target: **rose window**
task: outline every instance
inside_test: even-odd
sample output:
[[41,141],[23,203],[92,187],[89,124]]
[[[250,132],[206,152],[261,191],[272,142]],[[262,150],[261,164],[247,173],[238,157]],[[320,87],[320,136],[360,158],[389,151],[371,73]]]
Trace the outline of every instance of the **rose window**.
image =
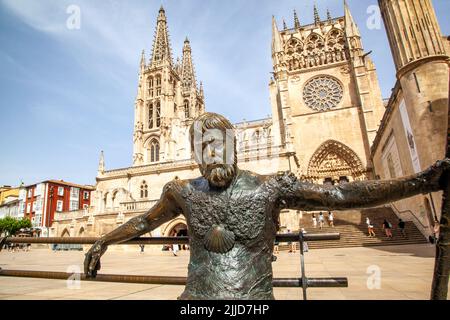
[[303,93],[303,98],[307,106],[312,109],[320,111],[325,111],[337,106],[341,101],[343,97],[343,91],[342,87],[338,81],[330,77],[325,76],[321,76],[311,80],[305,85]]

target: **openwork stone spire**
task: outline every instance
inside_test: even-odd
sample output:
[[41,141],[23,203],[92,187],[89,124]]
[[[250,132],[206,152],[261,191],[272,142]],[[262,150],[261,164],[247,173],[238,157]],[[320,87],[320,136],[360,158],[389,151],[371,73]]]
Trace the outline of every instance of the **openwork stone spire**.
[[145,55],[145,50],[142,50],[141,57],[140,66],[142,71],[143,67],[144,69],[146,64]]
[[182,71],[181,75],[183,91],[187,91],[193,88],[197,88],[195,73],[192,58],[192,52],[189,40],[186,38],[184,42],[183,50],[182,65]]
[[204,95],[204,90],[202,81],[200,81],[200,86],[199,91],[200,97],[202,97],[203,99]]
[[294,27],[296,28],[300,28],[300,24],[295,8],[294,10]]
[[327,11],[327,20],[330,21],[332,20],[332,17],[330,12],[328,8]]
[[318,6],[314,5],[314,21],[315,25],[321,24],[320,23],[320,18],[317,7]]
[[157,24],[153,46],[151,61],[151,66],[156,66],[165,63],[172,65],[172,60],[171,49],[169,39],[167,23],[167,19],[163,7],[161,6],[157,20]]

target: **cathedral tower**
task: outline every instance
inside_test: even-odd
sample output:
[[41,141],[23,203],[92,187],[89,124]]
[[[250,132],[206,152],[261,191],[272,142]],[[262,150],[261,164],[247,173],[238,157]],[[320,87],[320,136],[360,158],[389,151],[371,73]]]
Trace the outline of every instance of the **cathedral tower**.
[[346,3],[344,9],[345,15],[334,19],[327,10],[327,19],[322,19],[318,8],[314,5],[314,21],[310,24],[302,24],[295,10],[293,27],[279,31],[274,17],[272,23],[272,44],[273,78],[270,84],[270,90],[274,128],[280,136],[279,143],[288,149],[296,151],[298,174],[319,183],[332,183],[366,179],[372,176],[372,165],[370,159],[370,145],[376,134],[384,109],[375,68],[369,56],[364,52],[359,31]]
[[[397,73],[397,78],[401,89],[399,94],[400,106],[404,115],[402,119],[407,122],[412,131],[408,135],[411,145],[417,154],[415,166],[415,172],[425,168],[444,156],[444,148],[446,140],[446,134],[448,107],[449,52],[445,45],[446,39],[442,36],[432,4],[430,0],[378,0],[390,44]],[[443,148],[436,148],[431,145],[439,145]]]
[[173,62],[166,15],[162,6],[159,11],[150,61],[147,63],[144,51],[141,57],[138,91],[135,106],[135,116],[133,166],[185,159],[190,159],[189,137],[187,131],[193,119],[199,114],[204,112],[204,105],[203,88],[197,88],[196,78],[193,65],[190,43],[186,38],[183,49],[182,64]]

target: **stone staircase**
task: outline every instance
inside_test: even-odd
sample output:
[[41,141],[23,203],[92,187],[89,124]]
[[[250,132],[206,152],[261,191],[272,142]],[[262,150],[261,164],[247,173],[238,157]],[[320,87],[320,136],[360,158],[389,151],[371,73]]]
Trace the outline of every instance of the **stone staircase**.
[[[324,212],[325,221],[323,229],[313,227],[311,213],[305,213],[300,221],[300,226],[310,233],[331,232],[337,232],[341,235],[340,240],[320,241],[308,242],[308,247],[312,249],[352,247],[415,244],[427,243],[427,240],[413,223],[406,220],[405,225],[406,237],[403,236],[397,226],[398,222],[398,218],[391,208],[382,207],[371,209],[344,211],[333,211],[335,228],[328,226],[328,213]],[[393,225],[392,232],[393,238],[387,238],[382,228],[382,224],[385,218]],[[368,237],[366,221],[367,216],[373,225],[376,237]],[[279,250],[289,250],[289,246],[284,243],[280,243]],[[297,242],[297,250],[299,246]]]

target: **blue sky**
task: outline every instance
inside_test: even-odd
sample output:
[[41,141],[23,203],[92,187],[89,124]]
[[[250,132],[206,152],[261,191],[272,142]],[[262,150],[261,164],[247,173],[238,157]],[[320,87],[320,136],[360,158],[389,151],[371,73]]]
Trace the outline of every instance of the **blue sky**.
[[[166,10],[174,59],[181,54],[183,41],[187,35],[191,42],[197,78],[204,83],[207,110],[222,113],[234,122],[263,118],[270,114],[268,84],[271,70],[271,18],[274,14],[281,29],[283,17],[289,26],[293,25],[293,9],[297,10],[301,23],[312,23],[314,0],[231,0],[227,1],[211,0],[132,0],[128,1],[112,0],[0,0],[0,125],[1,131],[0,184],[17,185],[22,181],[27,184],[46,179],[59,179],[86,184],[94,184],[100,150],[104,150],[107,169],[131,166],[132,157],[133,106],[137,90],[138,70],[141,50],[145,48],[147,59],[150,55],[158,10],[162,3]],[[376,0],[347,0],[361,31],[366,51],[374,50],[372,56],[377,68],[383,96],[388,98],[395,81],[394,67],[384,28],[372,30],[367,29],[368,7],[377,4]],[[433,0],[443,34],[450,35],[450,0]],[[328,7],[334,17],[343,15],[343,0],[316,0],[321,16],[325,18]],[[67,29],[66,22],[70,15],[66,11],[70,5],[77,5],[81,11],[80,29]]]

